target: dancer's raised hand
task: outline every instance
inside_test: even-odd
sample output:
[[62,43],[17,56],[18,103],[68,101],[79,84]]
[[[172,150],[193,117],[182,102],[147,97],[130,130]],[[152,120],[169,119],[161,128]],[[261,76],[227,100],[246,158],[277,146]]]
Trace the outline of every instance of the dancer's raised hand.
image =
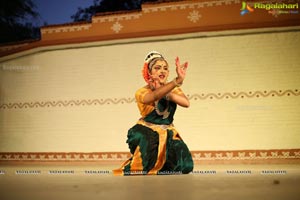
[[188,66],[188,62],[186,62],[182,64],[181,65],[178,57],[178,55],[175,60],[176,70],[177,75],[177,79],[176,79],[178,84],[182,84],[184,79],[185,79],[186,71]]

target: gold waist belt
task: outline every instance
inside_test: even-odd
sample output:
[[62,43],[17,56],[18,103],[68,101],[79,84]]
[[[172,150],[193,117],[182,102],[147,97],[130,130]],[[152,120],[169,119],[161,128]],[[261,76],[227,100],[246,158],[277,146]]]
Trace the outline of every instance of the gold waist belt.
[[174,127],[173,123],[168,125],[169,124],[156,124],[144,121],[145,120],[141,119],[138,121],[138,124],[145,125],[149,127],[158,127],[165,130],[168,129],[172,128]]

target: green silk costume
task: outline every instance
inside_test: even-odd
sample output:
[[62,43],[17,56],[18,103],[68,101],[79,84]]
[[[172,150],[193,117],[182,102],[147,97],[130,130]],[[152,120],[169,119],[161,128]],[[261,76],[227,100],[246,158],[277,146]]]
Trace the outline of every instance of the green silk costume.
[[[128,130],[127,141],[132,157],[124,163],[119,169],[113,170],[114,175],[137,175],[141,174],[146,175],[173,174],[187,174],[193,170],[193,162],[191,154],[186,144],[185,144],[172,124],[174,115],[176,110],[177,104],[164,98],[160,99],[157,104],[158,112],[153,105],[141,105],[141,100],[146,93],[148,89],[142,88],[136,93],[136,97],[140,111],[143,117],[133,127]],[[181,89],[177,88],[171,92],[181,93]],[[167,111],[168,115],[159,115],[162,111]]]

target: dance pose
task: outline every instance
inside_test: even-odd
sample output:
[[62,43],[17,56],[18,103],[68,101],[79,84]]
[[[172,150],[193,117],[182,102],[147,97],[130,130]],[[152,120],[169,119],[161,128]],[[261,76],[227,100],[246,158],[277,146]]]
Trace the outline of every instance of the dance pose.
[[178,174],[187,174],[193,170],[193,162],[191,154],[187,146],[183,141],[179,134],[173,126],[173,118],[177,105],[184,107],[189,107],[189,100],[180,88],[185,78],[188,63],[180,64],[178,56],[175,61],[177,77],[168,83],[167,79],[169,75],[169,65],[162,55],[156,51],[152,51],[146,56],[143,71],[143,76],[147,85],[137,90],[135,96],[138,108],[142,117],[138,121],[128,132],[127,141],[132,156],[119,169],[113,170],[114,175],[155,175]]

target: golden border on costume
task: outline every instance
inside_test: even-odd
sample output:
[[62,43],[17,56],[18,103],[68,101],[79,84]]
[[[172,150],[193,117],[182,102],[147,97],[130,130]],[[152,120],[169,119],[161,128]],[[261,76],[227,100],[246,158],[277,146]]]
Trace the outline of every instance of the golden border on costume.
[[[131,103],[135,102],[135,98],[107,98],[105,99],[95,99],[91,100],[91,99],[85,100],[87,99],[81,100],[69,100],[61,101],[63,100],[53,101],[41,101],[31,102],[9,103],[0,103],[0,109],[17,109],[38,108],[61,107],[84,106],[100,105],[121,104],[127,103]],[[300,96],[300,90],[297,89],[293,90],[290,89],[286,90],[279,90],[263,91],[235,92],[213,93],[207,93],[187,95],[190,100],[197,100],[218,99],[218,100],[225,99],[233,99],[260,98],[272,97],[295,96]]]

